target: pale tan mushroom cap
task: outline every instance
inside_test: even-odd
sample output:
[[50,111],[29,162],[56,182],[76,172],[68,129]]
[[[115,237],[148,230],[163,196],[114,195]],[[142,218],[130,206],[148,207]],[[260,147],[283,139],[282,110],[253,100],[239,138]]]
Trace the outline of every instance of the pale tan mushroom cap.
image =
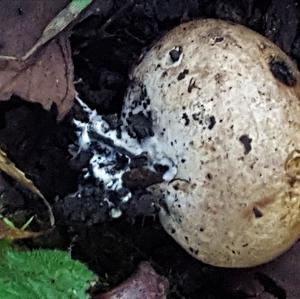
[[[245,27],[218,20],[200,20],[184,24],[174,29],[164,36],[146,55],[132,73],[132,80],[143,83],[150,99],[155,131],[160,149],[178,165],[177,180],[159,187],[164,193],[168,211],[163,208],[160,214],[160,220],[167,232],[192,255],[203,262],[217,266],[228,267],[249,267],[268,262],[286,250],[298,239],[300,232],[300,104],[297,94],[299,87],[299,74],[292,62],[282,51],[267,39]],[[179,60],[174,62],[171,58],[170,51],[182,47],[182,53]],[[287,76],[279,77],[285,72]]]

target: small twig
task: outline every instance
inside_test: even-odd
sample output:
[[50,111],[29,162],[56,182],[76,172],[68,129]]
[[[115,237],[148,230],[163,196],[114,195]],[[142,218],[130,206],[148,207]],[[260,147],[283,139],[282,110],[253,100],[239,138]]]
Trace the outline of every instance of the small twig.
[[101,35],[99,36],[107,37],[114,36],[111,34],[107,33],[106,29],[124,12],[135,4],[136,0],[129,0],[128,2],[119,9],[103,24],[100,29],[97,30],[97,34]]
[[131,38],[137,42],[143,45],[145,45],[145,41],[139,38],[133,34],[127,29],[125,29],[124,32]]
[[100,142],[106,146],[113,148],[120,154],[124,155],[130,158],[131,159],[137,158],[141,155],[137,155],[133,153],[125,148],[121,146],[116,145],[113,140],[98,132],[96,133],[92,131],[89,131],[90,136],[96,140]]
[[43,197],[42,199],[45,206],[47,207],[49,216],[49,221],[52,228],[55,224],[55,219],[52,208],[48,201]]

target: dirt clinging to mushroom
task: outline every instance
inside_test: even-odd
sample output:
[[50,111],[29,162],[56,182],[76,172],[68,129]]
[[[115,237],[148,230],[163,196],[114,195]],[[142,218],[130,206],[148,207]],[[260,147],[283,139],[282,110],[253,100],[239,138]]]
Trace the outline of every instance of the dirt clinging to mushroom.
[[[118,218],[122,215],[122,211],[127,209],[132,198],[134,198],[136,186],[127,183],[127,178],[132,181],[132,174],[139,172],[141,177],[148,177],[148,185],[139,184],[139,188],[143,189],[154,183],[159,183],[164,181],[169,182],[176,176],[177,168],[173,161],[162,152],[153,133],[150,100],[147,96],[147,92],[143,86],[136,85],[136,89],[132,90],[129,96],[130,100],[130,109],[124,109],[120,121],[116,115],[116,122],[114,126],[108,119],[98,114],[96,110],[90,109],[81,99],[77,98],[79,104],[87,117],[87,122],[74,119],[78,140],[76,143],[70,146],[70,151],[74,159],[83,154],[89,157],[86,165],[83,165],[82,174],[83,183],[76,195],[81,194],[80,197],[84,196],[82,192],[83,186],[91,180],[103,190],[104,194],[100,205],[106,208],[111,218]],[[152,206],[157,208],[159,203],[153,199]],[[153,176],[153,180],[149,180],[149,176]]]

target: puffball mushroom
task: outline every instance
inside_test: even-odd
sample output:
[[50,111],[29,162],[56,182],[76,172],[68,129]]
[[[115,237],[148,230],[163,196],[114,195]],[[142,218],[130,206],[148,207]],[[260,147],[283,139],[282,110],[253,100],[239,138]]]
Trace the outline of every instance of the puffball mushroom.
[[[220,20],[206,19],[183,24],[170,31],[149,50],[132,72],[131,77],[133,83],[128,90],[122,115],[135,115],[151,111],[153,130],[159,150],[172,159],[178,168],[175,179],[155,187],[156,192],[161,192],[165,198],[159,217],[163,227],[183,248],[196,258],[208,264],[224,267],[249,267],[268,262],[287,250],[300,236],[300,103],[298,97],[300,77],[296,67],[286,54],[266,38],[242,26]],[[150,109],[144,104],[145,111],[137,108],[140,97],[146,95]]]

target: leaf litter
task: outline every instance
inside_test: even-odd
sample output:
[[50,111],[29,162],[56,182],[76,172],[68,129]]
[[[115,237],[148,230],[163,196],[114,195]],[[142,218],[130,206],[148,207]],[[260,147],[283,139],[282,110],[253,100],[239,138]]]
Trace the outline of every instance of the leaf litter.
[[28,189],[42,199],[48,210],[49,214],[50,222],[51,226],[53,226],[55,222],[51,206],[50,205],[43,195],[30,179],[27,178],[24,172],[23,172],[18,168],[16,166],[7,156],[7,155],[4,151],[0,149],[0,171],[2,171],[14,179],[23,186],[23,187]]
[[8,219],[4,218],[0,220],[0,240],[6,240],[10,241],[23,239],[32,238],[40,236],[43,232],[38,232],[28,231],[22,228],[16,228]]
[[2,34],[0,40],[0,101],[9,100],[12,95],[16,95],[27,101],[32,102],[40,103],[44,109],[50,110],[53,104],[56,104],[58,112],[58,119],[62,119],[72,106],[75,93],[73,81],[74,76],[73,71],[73,65],[70,46],[68,30],[64,31],[77,17],[81,11],[91,4],[92,0],[74,0],[70,2],[65,0],[43,1],[25,1],[17,0],[15,1],[5,0],[0,2],[0,26],[2,29]]

